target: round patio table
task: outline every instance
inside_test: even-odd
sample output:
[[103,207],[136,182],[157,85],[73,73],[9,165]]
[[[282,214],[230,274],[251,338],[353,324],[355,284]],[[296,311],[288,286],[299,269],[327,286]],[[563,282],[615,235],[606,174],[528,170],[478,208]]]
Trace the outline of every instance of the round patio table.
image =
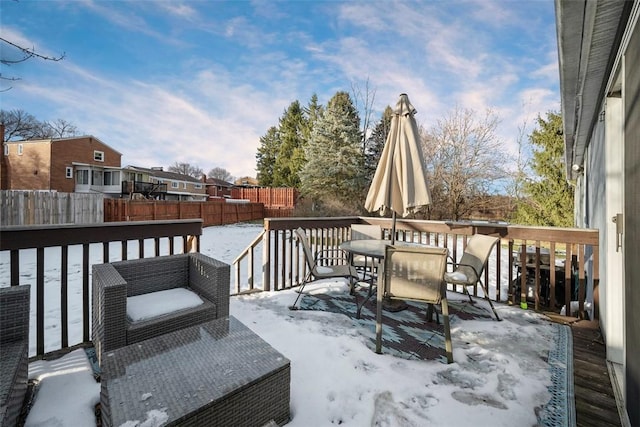
[[[356,318],[359,320],[362,308],[374,293],[375,284],[374,283],[375,276],[373,273],[374,260],[380,262],[384,259],[386,247],[391,245],[391,241],[383,239],[363,239],[359,240],[351,240],[340,243],[339,248],[349,254],[349,262],[351,263],[354,255],[361,255],[365,257],[365,272],[367,267],[366,259],[371,257],[372,261],[371,267],[372,271],[370,277],[368,294],[361,303],[358,303],[358,297],[354,290],[351,290],[356,299]],[[401,311],[407,307],[406,303],[402,301],[384,301],[384,307],[386,311]],[[396,241],[392,246],[435,247],[414,242]]]

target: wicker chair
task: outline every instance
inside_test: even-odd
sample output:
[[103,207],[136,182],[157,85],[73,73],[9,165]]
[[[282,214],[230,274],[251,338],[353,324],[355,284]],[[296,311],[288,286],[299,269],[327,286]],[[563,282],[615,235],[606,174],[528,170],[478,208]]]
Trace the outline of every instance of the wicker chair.
[[27,390],[28,370],[29,326],[30,296],[30,285],[23,285],[0,288],[0,426],[15,426],[22,409],[24,398]]
[[[229,312],[230,265],[198,253],[190,253],[150,258],[93,265],[92,299],[92,322],[93,342],[100,362],[105,352],[196,324],[227,316]],[[201,305],[134,322],[127,315],[127,298],[181,287],[187,288],[197,294],[204,301]]]

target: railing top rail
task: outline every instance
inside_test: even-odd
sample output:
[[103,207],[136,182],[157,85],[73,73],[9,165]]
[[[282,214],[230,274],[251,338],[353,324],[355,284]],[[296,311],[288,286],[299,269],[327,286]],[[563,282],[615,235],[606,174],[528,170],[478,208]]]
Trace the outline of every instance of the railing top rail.
[[321,228],[344,227],[351,225],[352,223],[360,221],[360,217],[355,216],[353,217],[298,217],[276,218],[264,218],[264,226],[265,230],[287,230],[300,227],[315,228]]
[[203,220],[199,219],[186,219],[184,220],[170,220],[123,222],[115,222],[88,224],[36,225],[28,226],[0,226],[0,251],[95,243],[153,238],[158,237],[193,235],[193,236],[201,236]]
[[[516,225],[502,222],[480,221],[439,221],[397,218],[396,229],[400,231],[447,233],[461,235],[486,234],[499,236],[503,239],[535,241],[551,241],[572,244],[598,245],[599,239],[599,230],[595,229],[569,228]],[[300,227],[319,228],[346,227],[353,223],[362,222],[380,225],[385,228],[391,228],[391,219],[382,217],[359,217],[308,218],[304,217],[296,218],[265,218],[265,230],[285,230]]]

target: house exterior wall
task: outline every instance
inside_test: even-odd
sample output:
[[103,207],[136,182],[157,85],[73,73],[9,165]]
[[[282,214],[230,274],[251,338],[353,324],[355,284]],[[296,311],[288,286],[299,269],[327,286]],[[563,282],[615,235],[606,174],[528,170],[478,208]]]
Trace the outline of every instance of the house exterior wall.
[[[640,339],[640,286],[640,266],[637,255],[640,232],[640,31],[638,27],[636,10],[636,21],[630,20],[633,30],[629,32],[628,43],[618,55],[621,59],[616,69],[611,72],[604,102],[598,112],[599,119],[589,140],[586,155],[584,175],[577,180],[575,215],[577,225],[600,229],[600,271],[602,280],[599,285],[600,301],[600,323],[606,342],[608,360],[623,366],[623,378],[617,378],[620,384],[630,425],[640,425]],[[623,214],[621,225],[612,219],[618,214]],[[614,81],[616,75],[623,76]]]
[[[621,97],[610,97],[606,99],[605,110],[605,134],[604,149],[602,155],[605,167],[601,180],[606,183],[606,190],[599,200],[603,201],[604,205],[600,210],[602,217],[600,221],[600,250],[602,262],[601,275],[605,283],[601,285],[602,304],[604,313],[601,317],[603,329],[607,331],[605,338],[607,346],[607,359],[619,364],[624,364],[624,254],[626,250],[626,246],[618,247],[617,223],[612,220],[616,215],[623,212],[624,195],[623,164],[624,154],[623,113]],[[598,152],[593,156],[597,158]]]
[[640,26],[637,22],[640,18],[640,6],[636,4],[635,27],[630,37],[624,60],[624,89],[622,95],[624,106],[624,147],[625,152],[624,173],[625,177],[624,226],[624,243],[628,256],[625,263],[625,335],[625,401],[631,425],[640,425],[640,288],[640,264],[637,253],[640,240]]
[[[66,178],[66,167],[74,167],[73,163],[81,163],[91,165],[97,167],[114,167],[119,168],[121,165],[121,154],[114,150],[110,147],[93,137],[85,137],[81,138],[54,140],[52,144],[51,181],[51,189],[63,192],[75,192],[75,178]],[[94,159],[94,151],[98,151],[104,153],[103,161],[98,161]]]
[[[25,189],[34,190],[50,190],[50,165],[51,159],[50,144],[50,140],[38,140],[34,141],[6,142],[8,148],[8,152],[5,159],[7,182],[6,190],[21,190]],[[22,148],[22,154],[18,154],[20,145]]]
[[158,181],[167,184],[167,189],[166,200],[180,200],[187,201],[191,200],[196,201],[202,201],[207,199],[207,195],[204,183],[174,180],[163,178],[157,178]]
[[[75,171],[78,163],[86,164],[88,168],[95,167],[100,169],[105,167],[120,168],[121,154],[93,137],[82,137],[80,138],[52,139],[25,141],[12,141],[4,143],[8,148],[8,154],[4,158],[4,163],[8,190],[45,190],[71,193],[76,191],[75,178]],[[103,152],[103,161],[94,160],[94,151]],[[67,167],[73,168],[74,172],[71,177],[67,178]],[[22,149],[22,154],[18,154],[20,145]],[[117,185],[115,190],[119,191],[120,186]]]

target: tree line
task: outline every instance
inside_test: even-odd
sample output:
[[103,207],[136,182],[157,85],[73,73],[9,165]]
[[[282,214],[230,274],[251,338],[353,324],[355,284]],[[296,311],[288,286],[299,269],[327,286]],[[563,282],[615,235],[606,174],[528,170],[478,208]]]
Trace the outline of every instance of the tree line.
[[[573,226],[573,187],[565,178],[563,156],[562,121],[559,114],[552,112],[536,120],[537,127],[526,140],[518,141],[519,151],[517,156],[510,155],[497,135],[499,118],[492,110],[479,113],[471,109],[455,108],[440,119],[429,130],[419,126],[419,137],[433,202],[419,218],[438,220],[461,220],[498,209],[506,214],[502,219],[523,224]],[[393,112],[388,105],[377,121],[363,126],[353,97],[345,91],[339,91],[323,106],[315,94],[304,107],[297,99],[285,109],[277,124],[269,128],[261,138],[256,157],[257,179],[261,185],[273,187],[294,187],[300,190],[303,201],[299,214],[316,216],[333,215],[369,215],[362,207],[388,134]]]
[[[497,135],[498,117],[490,110],[481,115],[472,110],[457,108],[441,117],[429,130],[419,126],[419,137],[433,202],[418,218],[438,220],[459,220],[489,213],[497,208],[506,213],[504,220],[522,224],[553,226],[573,226],[573,187],[565,178],[561,115],[548,111],[546,118],[538,117],[534,131],[525,139],[518,141],[520,151],[517,158],[508,155]],[[260,184],[269,187],[291,187],[299,189],[302,198],[298,215],[326,216],[343,215],[369,215],[362,207],[388,134],[393,112],[388,105],[377,121],[363,124],[352,96],[348,92],[338,91],[325,106],[320,104],[315,94],[304,107],[297,99],[285,109],[276,126],[270,127],[260,141],[256,155],[257,177]],[[71,137],[79,135],[77,127],[65,120],[41,121],[21,110],[0,111],[0,120],[5,126],[5,141]],[[183,162],[174,162],[166,170],[202,179],[203,168]],[[225,168],[213,167],[206,176],[228,182],[235,179]],[[516,169],[507,169],[508,164],[516,164]],[[529,158],[522,151],[531,151]]]

